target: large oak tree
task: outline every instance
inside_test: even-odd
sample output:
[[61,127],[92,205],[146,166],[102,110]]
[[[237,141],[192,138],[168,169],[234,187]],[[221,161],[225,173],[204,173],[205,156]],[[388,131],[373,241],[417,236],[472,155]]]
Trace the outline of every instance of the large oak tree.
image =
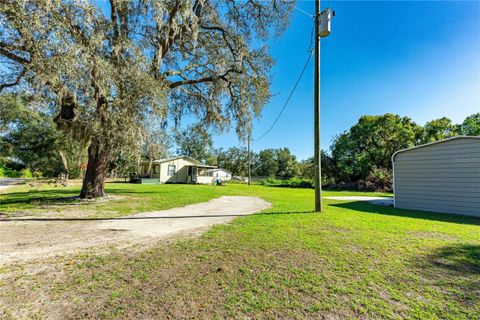
[[272,61],[262,40],[281,33],[287,25],[294,2],[251,0],[246,1],[170,0],[143,0],[133,1],[111,0],[100,8],[94,2],[85,0],[3,0],[0,9],[0,66],[2,71],[0,90],[13,90],[17,87],[29,90],[51,102],[55,101],[56,121],[58,128],[88,142],[88,164],[80,197],[87,198],[103,196],[105,178],[112,155],[118,147],[137,142],[142,127],[151,119],[179,119],[189,112],[207,126],[227,128],[235,121],[237,134],[244,137],[252,117],[258,115],[270,97],[269,77]]
[[421,138],[422,132],[422,128],[415,123],[408,117],[402,117],[398,115],[389,113],[382,115],[374,115],[376,116],[365,115],[359,118],[358,122],[347,131],[337,136],[334,141],[331,147],[331,152],[336,168],[338,180],[343,181],[355,181],[358,179],[366,179],[369,174],[375,169],[391,169],[391,156],[397,151],[418,144]]

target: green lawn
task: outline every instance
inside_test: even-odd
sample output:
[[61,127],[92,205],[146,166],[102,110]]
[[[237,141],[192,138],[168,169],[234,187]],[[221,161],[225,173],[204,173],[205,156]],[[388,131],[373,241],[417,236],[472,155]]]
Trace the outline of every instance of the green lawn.
[[[49,262],[49,267],[38,272],[31,272],[32,265],[7,266],[0,269],[0,318],[4,307],[6,316],[20,309],[29,317],[88,318],[179,318],[212,319],[218,318],[293,319],[315,318],[340,319],[356,318],[367,319],[389,318],[434,319],[480,319],[480,219],[396,209],[355,202],[326,201],[323,214],[313,213],[313,191],[308,189],[292,189],[232,184],[225,187],[179,185],[142,185],[108,184],[107,192],[124,198],[106,202],[80,203],[76,200],[58,199],[78,194],[78,187],[30,192],[20,188],[1,195],[0,212],[15,212],[32,209],[38,214],[53,208],[60,214],[67,214],[73,205],[98,216],[117,216],[140,211],[149,211],[203,201],[222,195],[255,195],[271,202],[274,206],[262,213],[237,219],[232,223],[215,227],[198,238],[160,244],[147,249],[127,250],[113,249],[105,253],[88,253],[74,257],[59,258]],[[361,193],[325,192],[327,196]],[[9,277],[15,270],[17,277]]]
[[[256,185],[250,188],[244,184],[234,183],[224,186],[215,187],[207,185],[182,185],[178,184],[162,185],[155,185],[145,184],[141,185],[124,183],[106,183],[106,193],[113,198],[110,200],[82,201],[77,198],[79,191],[79,185],[57,188],[44,184],[37,188],[32,188],[27,185],[17,186],[0,192],[1,199],[0,204],[0,212],[9,215],[27,212],[32,215],[41,215],[46,212],[56,212],[58,216],[79,215],[90,218],[99,217],[117,217],[135,213],[166,209],[206,201],[224,195],[255,195],[258,191],[263,196],[267,197],[275,188]],[[306,195],[312,194],[312,190],[288,189],[283,188],[278,191],[288,194],[290,190]],[[327,192],[323,195],[360,195],[366,193],[354,192]],[[373,196],[388,196],[392,194],[376,193],[367,193]]]

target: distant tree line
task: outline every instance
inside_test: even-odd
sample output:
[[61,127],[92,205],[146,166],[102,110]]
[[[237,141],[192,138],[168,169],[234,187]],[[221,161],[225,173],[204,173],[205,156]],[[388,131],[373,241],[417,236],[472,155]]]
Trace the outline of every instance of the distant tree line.
[[355,125],[345,132],[336,137],[330,149],[329,161],[333,169],[327,177],[333,183],[342,183],[359,188],[376,189],[382,188],[391,189],[391,171],[392,167],[391,158],[394,152],[406,148],[436,141],[458,135],[480,135],[480,112],[469,116],[460,124],[455,124],[449,119],[445,117],[427,122],[424,126],[418,125],[409,118],[389,113],[383,115],[373,116],[362,116]]
[[[480,113],[473,114],[459,124],[455,124],[446,117],[427,122],[424,126],[418,125],[409,118],[388,113],[383,115],[373,116],[362,116],[355,125],[335,138],[329,150],[322,150],[321,155],[323,184],[331,187],[379,190],[389,190],[391,186],[391,156],[395,151],[417,145],[431,142],[458,135],[480,135]],[[22,95],[0,94],[0,176],[41,175],[49,177],[65,174],[72,178],[80,178],[84,173],[87,160],[87,145],[79,139],[59,131],[48,108],[45,112],[34,111],[31,106],[36,103],[31,98]],[[147,130],[143,130],[136,147],[127,146],[117,149],[109,163],[110,175],[125,174],[135,171],[135,166],[141,161],[149,162],[172,155],[172,146],[176,144],[175,154],[189,156],[210,165],[215,165],[231,171],[233,176],[248,176],[248,153],[246,147],[215,148],[211,135],[201,124],[194,124],[184,129],[168,134],[162,122],[155,125],[150,124]],[[312,180],[314,175],[314,162],[312,158],[299,161],[288,148],[272,148],[250,153],[252,176],[286,180],[294,178],[299,179]]]
[[[383,115],[371,116],[363,115],[353,127],[335,137],[329,151],[321,150],[322,178],[323,184],[333,187],[350,189],[391,190],[391,157],[396,151],[413,146],[436,141],[458,135],[480,135],[480,113],[470,115],[460,124],[455,124],[449,119],[445,117],[427,122],[424,126],[418,125],[409,118],[389,113]],[[200,135],[193,130],[185,130],[177,153],[187,155],[212,165],[217,165],[231,171],[233,175],[244,176],[248,175],[248,153],[245,147],[233,147],[225,150],[212,148],[213,142],[210,136],[204,133]],[[284,179],[298,178],[311,180],[314,176],[314,162],[313,157],[300,161],[287,148],[261,150],[257,153],[251,152],[252,175],[257,176]]]

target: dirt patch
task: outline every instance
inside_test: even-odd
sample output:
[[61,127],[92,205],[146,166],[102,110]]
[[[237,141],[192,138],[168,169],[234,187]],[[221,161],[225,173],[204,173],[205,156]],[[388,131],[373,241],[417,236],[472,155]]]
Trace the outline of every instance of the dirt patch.
[[[94,206],[98,204],[100,205],[108,202],[112,202],[111,208],[114,209],[115,205],[113,202],[124,200],[128,197],[113,195],[108,195],[102,198],[96,199],[81,199],[77,196],[64,197],[46,198],[38,197],[37,199],[33,193],[32,198],[28,200],[35,208],[34,210],[30,210],[10,212],[0,212],[0,221],[15,218],[62,218],[66,217],[73,218],[81,218],[99,216]],[[110,210],[102,210],[102,214],[110,213]],[[111,210],[112,215],[115,215],[116,210]],[[88,206],[91,209],[87,209]],[[129,200],[134,201],[134,199]]]
[[3,213],[5,212],[0,212],[0,221],[1,219],[10,218],[16,218],[29,216],[29,213],[21,211],[14,211],[16,212]]
[[458,237],[439,232],[429,231],[420,231],[416,232],[410,232],[411,235],[418,238],[427,238],[431,239],[448,240],[454,240],[458,238]]
[[[69,319],[97,319],[103,316],[107,317],[127,319],[143,318],[148,319],[178,319],[187,318],[209,319],[218,312],[219,302],[227,303],[225,295],[236,295],[225,288],[228,284],[234,290],[242,291],[242,284],[235,283],[235,279],[244,276],[251,281],[263,281],[266,274],[274,271],[276,280],[281,280],[277,273],[286,271],[288,266],[282,267],[282,261],[287,260],[290,267],[303,269],[309,261],[312,265],[316,256],[301,250],[283,250],[268,252],[256,249],[247,256],[233,255],[215,250],[198,252],[190,251],[177,254],[175,246],[161,246],[153,249],[120,251],[113,249],[104,256],[84,254],[76,257],[70,262],[68,258],[44,260],[40,269],[34,260],[21,265],[3,277],[4,288],[8,288],[13,295],[6,295],[0,291],[0,318],[2,318],[1,308],[4,303],[12,318],[30,318]],[[125,298],[123,294],[143,296],[144,302],[125,309],[120,306]],[[232,318],[224,313],[220,313],[218,318]],[[263,256],[268,256],[268,261],[262,261]],[[192,268],[194,268],[196,276],[192,277]],[[230,307],[239,312],[233,304]],[[203,284],[196,281],[207,281]],[[279,318],[272,314],[271,318]],[[296,294],[294,290],[290,294]]]
[[221,197],[207,202],[184,207],[117,218],[81,218],[39,217],[11,219],[6,218],[0,219],[0,265],[16,261],[23,261],[78,252],[85,249],[94,247],[99,250],[112,245],[122,248],[137,243],[147,244],[154,240],[188,236],[201,233],[213,225],[228,222],[236,217],[251,214],[267,208],[271,205],[263,200],[253,197]]

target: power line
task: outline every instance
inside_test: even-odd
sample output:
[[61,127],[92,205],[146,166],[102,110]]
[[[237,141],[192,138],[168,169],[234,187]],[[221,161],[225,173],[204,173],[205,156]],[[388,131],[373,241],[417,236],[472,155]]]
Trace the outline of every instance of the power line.
[[300,12],[312,18],[315,16],[303,10],[296,6],[295,5],[295,9],[296,9]]
[[261,139],[271,131],[279,119],[281,115],[285,109],[294,93],[311,59],[313,51],[314,50],[310,49],[309,55],[307,60],[295,84],[292,90],[286,100],[282,108],[274,121],[267,131],[262,134],[259,138],[255,139],[252,140],[254,141],[258,141]]

